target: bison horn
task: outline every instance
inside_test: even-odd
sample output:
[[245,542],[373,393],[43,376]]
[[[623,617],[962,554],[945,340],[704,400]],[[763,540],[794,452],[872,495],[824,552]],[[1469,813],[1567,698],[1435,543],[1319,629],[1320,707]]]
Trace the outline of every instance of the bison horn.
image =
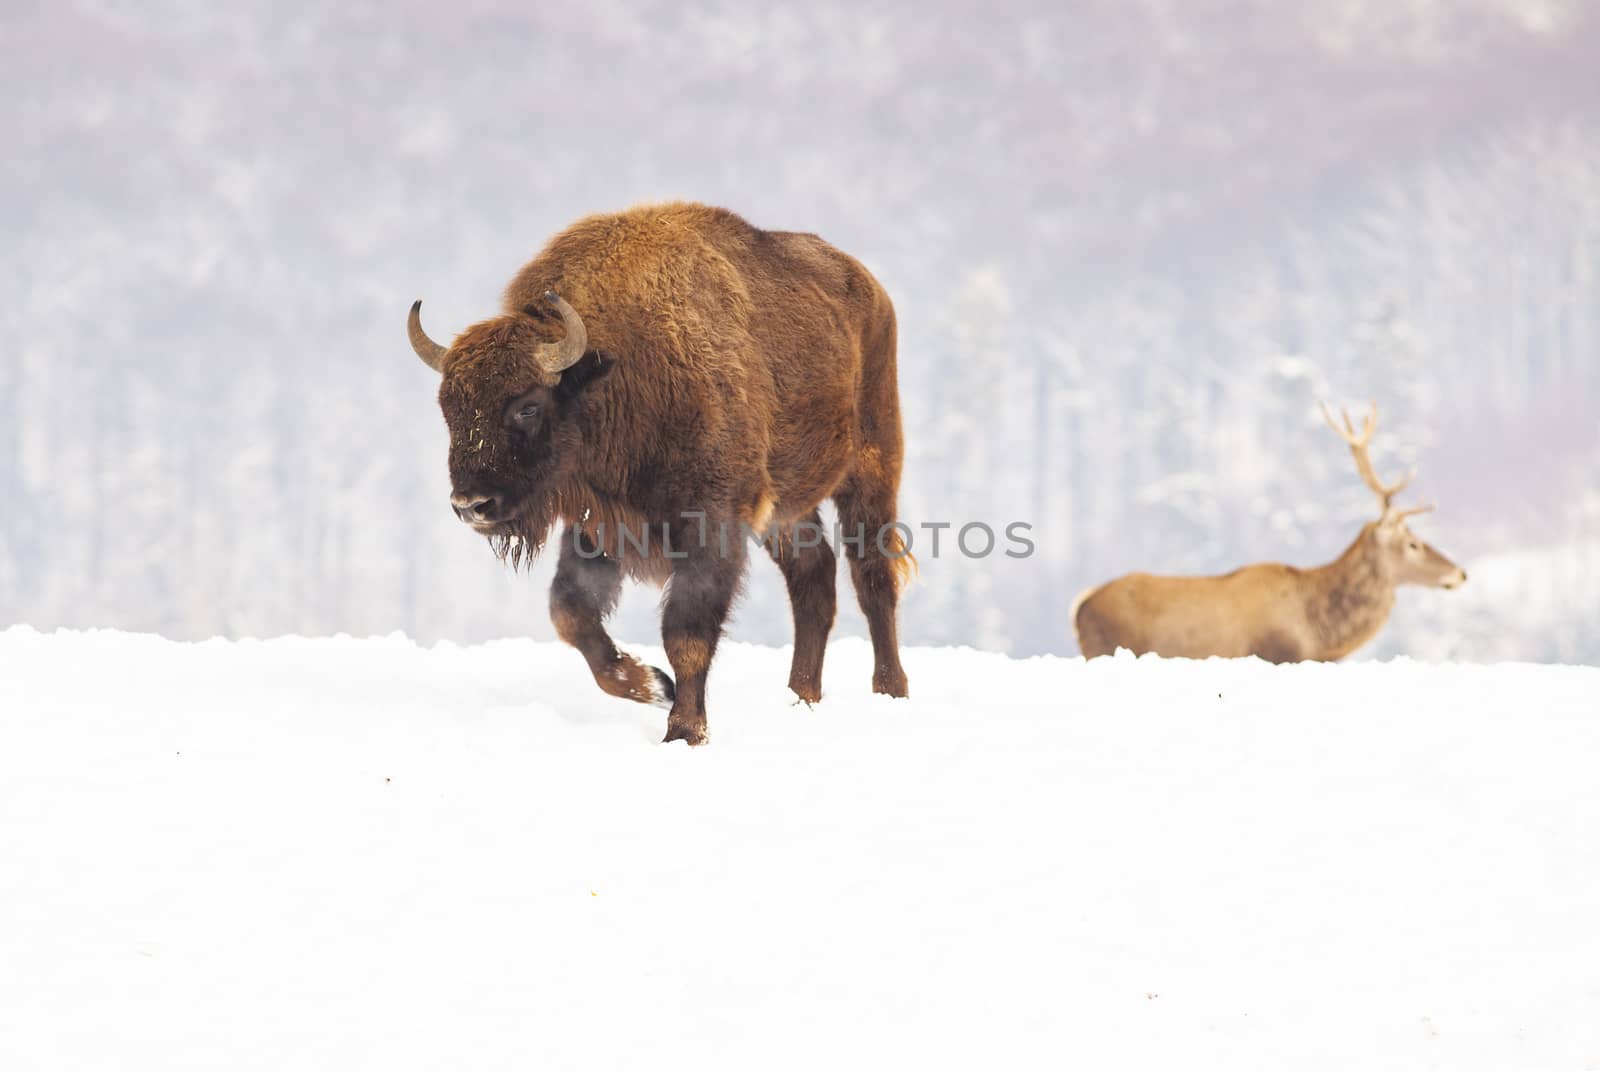
[[560,313],[567,334],[560,342],[541,344],[536,355],[541,367],[550,375],[557,375],[577,362],[587,350],[587,333],[582,319],[570,305],[553,291],[546,291],[542,297]]
[[447,348],[433,341],[424,331],[420,322],[420,311],[421,301],[417,300],[411,308],[408,320],[408,334],[412,345],[419,358],[433,370],[442,373],[443,361]]

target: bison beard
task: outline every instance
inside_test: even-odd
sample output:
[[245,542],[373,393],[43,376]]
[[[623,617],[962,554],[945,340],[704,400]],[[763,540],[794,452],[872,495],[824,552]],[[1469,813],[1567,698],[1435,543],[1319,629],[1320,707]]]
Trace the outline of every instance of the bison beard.
[[565,516],[559,495],[531,495],[519,513],[485,535],[494,556],[515,571],[531,565],[543,549],[553,528]]
[[[746,565],[745,531],[819,521],[817,505],[831,497],[844,530],[870,533],[864,544],[843,544],[874,647],[874,691],[906,696],[895,622],[898,591],[909,561],[875,545],[871,535],[894,523],[903,448],[896,382],[896,329],[891,301],[863,266],[813,235],[758,230],[728,211],[691,204],[667,204],[583,219],[554,237],[508,286],[501,315],[466,329],[446,348],[427,338],[415,304],[407,328],[417,356],[441,375],[440,403],[451,432],[452,506],[514,571],[533,561],[558,523],[565,525],[551,598],[551,618],[563,639],[582,653],[600,687],[612,695],[670,705],[666,739],[706,742],[705,677]],[[796,631],[790,686],[802,701],[820,700],[823,655],[836,608],[834,550],[778,537],[766,544],[788,586]],[[604,628],[626,574],[665,585],[661,636],[673,677],[618,650]],[[623,534],[651,536],[648,551],[629,546]]]

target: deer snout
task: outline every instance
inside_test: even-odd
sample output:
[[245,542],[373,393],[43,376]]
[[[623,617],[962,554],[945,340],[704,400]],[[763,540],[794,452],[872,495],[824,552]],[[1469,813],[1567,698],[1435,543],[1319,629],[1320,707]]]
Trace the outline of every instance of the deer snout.
[[1446,590],[1453,590],[1461,586],[1466,582],[1467,576],[1465,571],[1458,568],[1453,575],[1447,578],[1442,585]]

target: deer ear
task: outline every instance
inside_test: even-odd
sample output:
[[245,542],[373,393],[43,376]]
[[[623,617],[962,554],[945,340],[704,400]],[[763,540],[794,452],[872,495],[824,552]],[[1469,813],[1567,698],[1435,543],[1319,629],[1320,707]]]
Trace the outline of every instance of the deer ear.
[[569,401],[589,387],[603,379],[611,372],[616,362],[615,356],[606,351],[592,350],[587,352],[576,362],[563,371],[555,392],[557,399],[563,402]]

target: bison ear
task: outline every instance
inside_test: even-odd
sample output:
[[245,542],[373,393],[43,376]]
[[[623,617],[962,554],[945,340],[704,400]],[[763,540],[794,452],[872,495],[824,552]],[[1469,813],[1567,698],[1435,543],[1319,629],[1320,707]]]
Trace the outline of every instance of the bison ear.
[[606,351],[592,350],[587,352],[576,362],[563,371],[554,392],[561,402],[569,401],[591,385],[603,379],[610,373],[617,359]]

